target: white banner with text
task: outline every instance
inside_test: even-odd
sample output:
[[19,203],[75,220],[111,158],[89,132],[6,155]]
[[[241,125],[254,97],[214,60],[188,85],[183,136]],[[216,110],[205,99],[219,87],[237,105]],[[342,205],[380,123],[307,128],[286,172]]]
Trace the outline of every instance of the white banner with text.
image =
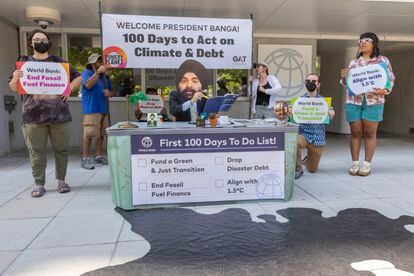
[[193,18],[183,17],[143,16],[135,15],[102,14],[102,28],[104,57],[105,65],[110,68],[178,68],[182,62],[188,59],[193,59],[202,63],[207,69],[247,69],[251,67],[252,38],[252,21],[248,19]]
[[169,204],[178,203],[274,199],[285,199],[285,169],[284,132],[247,132],[233,133],[224,133],[162,134],[135,135],[131,136],[131,168],[133,205]]

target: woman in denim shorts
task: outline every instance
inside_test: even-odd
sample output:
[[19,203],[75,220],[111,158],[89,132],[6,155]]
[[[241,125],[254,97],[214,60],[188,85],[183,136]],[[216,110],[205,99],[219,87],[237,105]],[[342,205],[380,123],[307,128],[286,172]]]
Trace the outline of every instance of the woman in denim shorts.
[[[371,171],[371,163],[376,147],[376,135],[379,122],[383,120],[383,113],[385,100],[385,96],[389,94],[394,84],[394,77],[391,65],[388,59],[380,54],[379,45],[379,40],[376,34],[368,32],[360,35],[360,39],[358,40],[359,50],[356,59],[352,60],[347,68],[341,70],[341,84],[346,87],[346,79],[350,69],[375,64],[385,64],[390,78],[390,85],[386,88],[374,88],[372,92],[356,95],[347,90],[346,101],[345,105],[346,117],[350,125],[351,133],[350,148],[353,162],[349,172],[352,175],[368,176]],[[362,137],[364,138],[365,152],[365,159],[361,167],[359,163],[359,154],[361,146]]]

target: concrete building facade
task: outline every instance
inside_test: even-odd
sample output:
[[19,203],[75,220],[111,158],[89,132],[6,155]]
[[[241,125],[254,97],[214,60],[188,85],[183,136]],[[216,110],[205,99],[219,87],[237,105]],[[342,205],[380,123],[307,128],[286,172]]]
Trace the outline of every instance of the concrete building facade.
[[[102,11],[108,13],[165,16],[225,18],[249,18],[253,15],[253,62],[260,56],[259,49],[260,45],[309,46],[311,50],[310,63],[307,70],[320,72],[322,80],[322,94],[333,98],[333,106],[338,114],[328,129],[330,132],[349,134],[349,127],[345,120],[343,105],[345,94],[343,89],[339,84],[339,71],[356,55],[356,44],[359,34],[368,31],[376,32],[380,36],[382,53],[390,59],[397,79],[393,92],[388,98],[385,109],[384,120],[380,125],[380,131],[397,135],[409,136],[414,134],[414,95],[413,91],[414,31],[414,1],[320,0],[264,0],[253,2],[232,0],[224,2],[219,0],[205,1],[191,1],[175,0],[167,2],[160,0],[124,1],[107,0],[102,2]],[[27,33],[39,26],[28,12],[30,7],[46,7],[59,12],[60,18],[52,20],[46,31],[52,34],[56,53],[66,59],[68,58],[68,48],[73,36],[90,37],[93,45],[99,47],[99,0],[55,1],[22,1],[0,0],[0,37],[1,41],[0,64],[0,157],[24,148],[24,141],[21,131],[21,97],[9,89],[7,80],[19,55],[27,54],[26,39]],[[71,111],[73,116],[71,146],[80,146],[81,138],[81,112],[80,99],[75,97],[69,100]],[[111,98],[111,116],[113,122],[126,120],[125,109],[125,98]],[[249,116],[249,99],[245,98],[238,101],[231,114],[235,117],[245,118]],[[10,105],[4,104],[16,102],[15,110],[7,111]],[[145,72],[140,76],[145,80]]]

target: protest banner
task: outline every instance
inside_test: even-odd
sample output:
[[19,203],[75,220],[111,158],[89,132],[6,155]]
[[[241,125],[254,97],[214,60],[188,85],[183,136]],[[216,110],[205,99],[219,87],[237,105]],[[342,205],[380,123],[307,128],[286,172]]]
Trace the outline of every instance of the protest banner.
[[68,63],[42,62],[32,62],[28,61],[26,62],[17,62],[16,65],[17,69],[23,71],[23,76],[18,83],[18,94],[31,94],[54,95],[70,95],[70,88],[69,65]]
[[164,106],[164,101],[161,96],[157,95],[147,95],[147,99],[145,100],[140,100],[138,104],[140,109],[142,113],[160,113]]
[[294,122],[301,124],[325,124],[329,123],[329,111],[331,104],[331,98],[313,98],[300,97],[296,98],[291,98],[292,114]]
[[246,69],[251,68],[252,30],[252,21],[248,19],[227,19],[149,16],[106,14],[102,14],[102,33],[105,65],[109,68],[178,68],[181,63],[188,59],[194,59],[200,62],[207,68]]
[[348,76],[346,80],[348,92],[352,95],[352,94],[356,95],[363,94],[369,92],[373,92],[374,88],[387,89],[391,88],[390,76],[389,76],[386,63],[382,63],[369,65],[350,69]]

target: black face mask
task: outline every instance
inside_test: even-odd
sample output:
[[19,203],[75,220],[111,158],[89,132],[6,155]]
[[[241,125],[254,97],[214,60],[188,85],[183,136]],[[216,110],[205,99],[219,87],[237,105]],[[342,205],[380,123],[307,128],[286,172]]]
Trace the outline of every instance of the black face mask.
[[46,53],[49,49],[50,47],[48,42],[41,42],[39,43],[34,43],[34,49],[38,52],[42,54]]
[[317,88],[317,87],[316,83],[310,81],[306,81],[306,87],[309,92],[312,92],[316,90]]

